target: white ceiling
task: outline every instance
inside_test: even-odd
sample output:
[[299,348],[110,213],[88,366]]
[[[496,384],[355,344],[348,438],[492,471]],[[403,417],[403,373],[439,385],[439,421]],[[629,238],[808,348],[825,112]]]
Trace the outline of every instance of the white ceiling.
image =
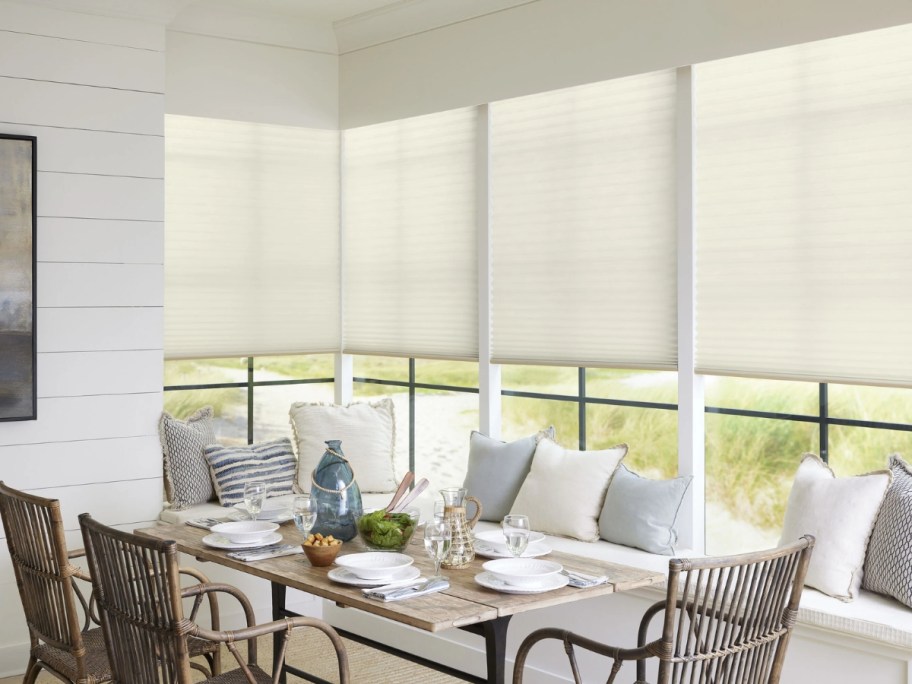
[[257,12],[290,16],[316,21],[333,23],[376,10],[409,3],[412,0],[218,0],[217,4],[253,13]]

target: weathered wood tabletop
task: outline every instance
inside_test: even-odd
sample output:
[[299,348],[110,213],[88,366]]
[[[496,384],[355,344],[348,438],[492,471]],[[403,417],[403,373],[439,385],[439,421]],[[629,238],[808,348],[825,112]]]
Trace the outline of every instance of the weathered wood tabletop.
[[[442,573],[450,582],[450,589],[427,596],[387,603],[366,598],[360,588],[333,582],[326,575],[331,568],[312,567],[303,554],[251,562],[238,561],[228,557],[227,552],[205,546],[201,540],[209,532],[188,525],[161,523],[153,527],[136,530],[138,534],[155,538],[176,540],[179,550],[203,561],[214,562],[277,583],[431,632],[469,625],[532,610],[581,600],[659,583],[665,579],[664,573],[640,569],[557,552],[548,555],[548,559],[560,563],[567,569],[595,575],[608,575],[609,583],[589,588],[564,588],[536,594],[507,594],[483,587],[474,580],[486,559],[478,558],[468,567],[460,569],[443,569]],[[413,542],[406,550],[425,577],[433,574],[433,566],[420,544]],[[285,543],[300,543],[301,537],[292,523],[286,523],[280,527]],[[367,550],[359,539],[344,543],[340,555]]]

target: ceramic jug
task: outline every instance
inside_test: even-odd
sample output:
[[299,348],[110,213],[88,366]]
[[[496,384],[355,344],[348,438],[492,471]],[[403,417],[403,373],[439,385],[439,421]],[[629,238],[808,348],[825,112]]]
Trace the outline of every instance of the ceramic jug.
[[311,476],[311,496],[316,503],[317,521],[311,532],[315,534],[331,535],[343,541],[352,540],[357,534],[357,522],[363,511],[361,494],[350,464],[342,453],[340,440],[328,440],[326,451]]
[[[482,504],[476,497],[468,496],[466,488],[449,488],[439,490],[444,499],[444,507],[443,520],[450,528],[452,537],[451,546],[446,558],[442,562],[442,566],[450,568],[461,568],[466,566],[475,558],[474,541],[471,529],[480,517],[482,510]],[[468,500],[476,504],[476,513],[471,519],[467,519],[465,504]]]

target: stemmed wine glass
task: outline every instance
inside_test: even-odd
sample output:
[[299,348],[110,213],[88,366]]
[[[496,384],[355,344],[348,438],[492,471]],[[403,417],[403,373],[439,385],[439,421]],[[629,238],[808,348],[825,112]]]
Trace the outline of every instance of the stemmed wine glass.
[[246,483],[244,490],[244,502],[251,520],[256,520],[262,508],[264,500],[266,496],[267,486],[265,482],[261,480],[254,480]]
[[524,515],[507,515],[502,522],[503,531],[507,547],[514,558],[519,558],[525,551],[528,544],[531,531],[528,517]]
[[435,578],[440,577],[440,565],[449,552],[452,539],[452,533],[449,525],[441,520],[436,519],[426,523],[424,534],[424,543],[426,552],[435,563]]
[[295,524],[297,528],[306,540],[310,532],[316,524],[317,517],[316,502],[313,501],[310,494],[296,496],[293,501],[293,516]]

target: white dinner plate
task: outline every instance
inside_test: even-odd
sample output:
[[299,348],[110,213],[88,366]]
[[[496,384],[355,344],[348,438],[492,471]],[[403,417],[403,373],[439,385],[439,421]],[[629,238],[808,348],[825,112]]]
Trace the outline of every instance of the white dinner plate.
[[[494,559],[514,557],[509,552],[487,542],[476,540],[474,546],[476,555]],[[521,558],[537,558],[551,553],[552,548],[543,542],[539,542],[534,544],[530,544],[521,556]]]
[[282,540],[282,534],[275,532],[255,541],[244,543],[234,543],[230,541],[222,535],[214,533],[203,537],[202,543],[209,547],[228,550],[251,549],[270,545],[278,542]]
[[475,576],[475,581],[482,586],[502,593],[523,594],[530,594],[541,593],[558,589],[566,586],[569,582],[569,578],[562,574],[557,574],[549,576],[538,585],[534,586],[516,586],[507,584],[499,579],[489,572],[485,571]]
[[328,572],[327,577],[331,580],[343,584],[361,587],[370,587],[383,586],[394,582],[405,581],[416,579],[422,575],[420,569],[414,566],[409,566],[398,571],[382,579],[363,579],[358,577],[345,568],[339,567],[334,568]]

